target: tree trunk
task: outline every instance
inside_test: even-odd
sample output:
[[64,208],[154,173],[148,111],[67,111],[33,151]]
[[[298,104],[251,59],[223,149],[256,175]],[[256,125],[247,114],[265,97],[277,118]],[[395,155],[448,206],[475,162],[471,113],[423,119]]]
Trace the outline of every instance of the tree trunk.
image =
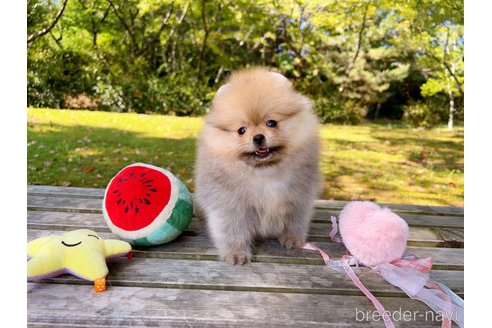
[[381,102],[378,102],[377,105],[375,114],[375,118],[373,119],[377,120],[378,119],[381,106]]
[[93,47],[96,48],[97,48],[97,44],[98,30],[95,22],[93,18],[91,17],[92,35],[92,39]]
[[[448,130],[452,131],[454,128],[454,116],[455,108],[454,97],[450,82],[448,82],[447,89],[448,87],[448,92],[450,100],[449,103],[449,113],[448,126]],[[452,62],[450,75],[455,76],[455,64],[453,60]],[[453,54],[456,50],[456,40],[453,44]],[[448,55],[449,53],[449,47],[447,47]]]
[[448,130],[452,131],[454,128],[454,116],[455,106],[453,93],[451,89],[450,88],[448,93],[450,98],[449,107],[449,113],[448,126]]

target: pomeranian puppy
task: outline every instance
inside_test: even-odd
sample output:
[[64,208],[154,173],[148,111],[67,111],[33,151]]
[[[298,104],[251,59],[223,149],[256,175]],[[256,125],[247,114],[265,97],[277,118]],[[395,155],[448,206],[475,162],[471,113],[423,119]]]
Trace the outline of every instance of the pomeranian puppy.
[[196,187],[195,194],[198,208],[205,216],[209,232],[221,258],[231,264],[242,264],[250,262],[255,238],[277,238],[282,246],[293,249],[305,241],[313,209],[313,203],[319,189],[320,179],[318,160],[319,155],[318,122],[309,99],[296,92],[289,80],[279,73],[271,72],[264,68],[257,67],[234,72],[216,94],[199,139],[196,167]]

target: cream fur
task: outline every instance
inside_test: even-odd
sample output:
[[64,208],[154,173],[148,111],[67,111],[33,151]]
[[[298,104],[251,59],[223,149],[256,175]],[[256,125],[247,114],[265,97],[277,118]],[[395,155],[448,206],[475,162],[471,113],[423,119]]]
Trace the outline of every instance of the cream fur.
[[[313,202],[319,189],[320,181],[318,162],[318,121],[312,110],[311,103],[307,98],[297,93],[290,82],[278,73],[269,72],[263,68],[255,68],[235,72],[214,98],[211,111],[206,117],[204,127],[198,141],[198,153],[196,165],[196,199],[200,210],[205,214],[210,234],[222,258],[232,264],[250,262],[254,238],[278,238],[283,246],[294,247],[305,241],[312,212]],[[266,147],[276,150],[268,158],[258,160],[254,155],[248,156],[257,149],[251,139],[259,133],[266,136]],[[275,120],[279,123],[274,129],[265,125],[267,120]],[[239,135],[237,130],[242,127],[246,128],[245,135]]]

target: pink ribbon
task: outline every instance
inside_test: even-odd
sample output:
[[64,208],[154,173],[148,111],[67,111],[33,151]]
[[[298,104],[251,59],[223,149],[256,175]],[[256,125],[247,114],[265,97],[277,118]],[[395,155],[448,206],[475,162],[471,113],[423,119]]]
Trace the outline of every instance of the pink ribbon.
[[442,316],[442,327],[445,328],[451,327],[451,320],[455,321],[460,327],[464,327],[464,301],[448,288],[441,284],[430,279],[428,271],[415,269],[416,264],[412,263],[401,266],[397,266],[392,263],[387,263],[371,268],[383,276],[385,280],[404,291],[409,297],[423,302],[428,305],[431,309],[438,313]]
[[335,216],[331,216],[332,228],[332,229],[329,235],[332,241],[332,242],[339,243],[343,243],[341,236],[337,236],[338,228],[337,221]]
[[[421,286],[419,290],[413,294],[407,292],[408,287],[413,283],[410,279],[403,279],[391,281],[383,274],[381,275],[389,282],[405,291],[411,298],[419,299],[428,305],[435,311],[439,311],[444,312],[442,326],[442,328],[450,328],[452,325],[452,317],[460,327],[464,327],[464,314],[463,310],[464,306],[463,300],[446,287],[432,280],[427,275],[425,284]],[[413,254],[405,254],[402,258],[392,261],[391,264],[401,268],[409,269],[409,273],[413,270],[425,274],[429,273],[432,267],[432,258],[428,257],[423,259],[417,259]]]
[[391,328],[395,327],[388,314],[385,310],[383,306],[379,301],[364,285],[359,279],[350,266],[348,262],[348,256],[344,255],[341,260],[341,263],[347,274],[358,288],[362,291],[365,295],[373,304],[376,308],[383,319],[386,327]]
[[[455,321],[460,327],[464,327],[464,304],[463,300],[445,286],[430,279],[429,274],[432,267],[432,258],[428,257],[423,259],[418,259],[414,254],[406,254],[400,259],[395,260],[390,263],[379,265],[371,269],[382,275],[389,283],[400,288],[410,297],[424,302],[436,312],[440,311],[444,313],[442,324],[442,328],[451,328],[452,323],[451,319]],[[355,284],[374,305],[383,319],[387,328],[394,328],[393,322],[381,303],[363,284],[352,269],[349,263],[357,259],[348,255],[344,255],[340,261],[332,261],[327,253],[312,243],[305,243],[299,246],[303,249],[319,251],[326,265],[338,271],[342,268]],[[332,241],[338,243],[343,243],[342,238],[337,235],[338,229],[336,217],[331,216],[332,229],[329,235]]]
[[310,250],[318,251],[321,255],[326,265],[328,265],[330,261],[328,254],[315,245],[311,243],[305,243],[301,245],[300,244],[300,248]]
[[420,259],[409,260],[401,259],[397,259],[391,262],[391,264],[393,264],[397,266],[419,271],[419,272],[426,273],[430,271],[432,267],[432,258],[430,257],[426,257],[428,258]]
[[[393,328],[395,327],[388,314],[385,310],[383,306],[379,301],[363,284],[358,278],[352,269],[349,264],[349,259],[353,257],[344,255],[340,262],[347,275],[349,276],[354,283],[374,305],[383,319],[386,327],[389,328]],[[329,262],[332,262],[328,254],[321,249],[315,245],[311,243],[305,243],[300,246],[300,248],[309,250],[313,250],[318,251],[321,255],[324,261],[327,266],[334,266]]]

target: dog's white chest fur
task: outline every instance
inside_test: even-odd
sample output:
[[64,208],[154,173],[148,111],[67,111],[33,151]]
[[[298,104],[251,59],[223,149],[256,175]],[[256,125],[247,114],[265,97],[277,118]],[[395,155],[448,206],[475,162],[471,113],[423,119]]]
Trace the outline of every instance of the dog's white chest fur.
[[263,237],[275,236],[281,233],[285,225],[285,221],[283,217],[285,215],[286,203],[285,195],[288,191],[288,181],[281,179],[280,180],[264,178],[257,178],[250,186],[250,196],[251,203],[258,215],[258,220],[255,224],[255,229],[257,234]]

